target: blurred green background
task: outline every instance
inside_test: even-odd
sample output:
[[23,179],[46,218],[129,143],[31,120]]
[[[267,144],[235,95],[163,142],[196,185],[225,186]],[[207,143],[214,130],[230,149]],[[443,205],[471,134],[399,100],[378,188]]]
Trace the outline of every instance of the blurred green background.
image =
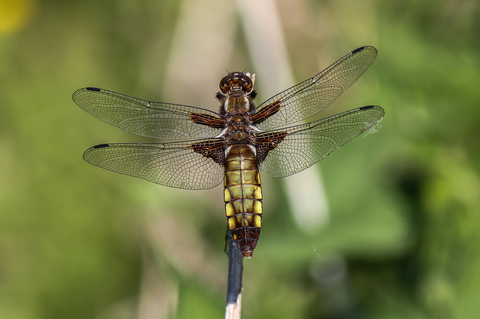
[[320,203],[318,214],[301,219],[289,189],[301,189],[302,179],[273,180],[264,174],[264,228],[253,259],[244,261],[243,318],[480,318],[480,149],[478,141],[480,137],[480,2],[451,0],[396,1],[246,1],[196,0],[134,1],[130,0],[80,1],[0,0],[0,318],[219,318],[224,316],[227,268],[227,258],[223,251],[226,225],[221,187],[206,191],[191,191],[171,189],[90,166],[81,160],[84,149],[99,143],[145,141],[93,118],[71,102],[71,94],[80,87],[96,86],[142,98],[219,109],[214,97],[225,70],[257,73],[258,103],[291,84],[310,77],[358,46],[373,45],[380,51],[376,61],[360,80],[322,115],[328,115],[373,103],[385,107],[386,115],[374,134],[365,134],[344,146],[304,173],[320,186],[318,194],[304,193]]

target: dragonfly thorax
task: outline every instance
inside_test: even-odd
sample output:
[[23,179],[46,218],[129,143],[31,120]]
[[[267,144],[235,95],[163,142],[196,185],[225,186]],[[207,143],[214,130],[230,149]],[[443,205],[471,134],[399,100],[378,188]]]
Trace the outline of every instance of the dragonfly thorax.
[[240,113],[248,111],[250,108],[250,102],[248,98],[245,94],[231,94],[233,95],[229,96],[225,99],[223,108],[225,113]]

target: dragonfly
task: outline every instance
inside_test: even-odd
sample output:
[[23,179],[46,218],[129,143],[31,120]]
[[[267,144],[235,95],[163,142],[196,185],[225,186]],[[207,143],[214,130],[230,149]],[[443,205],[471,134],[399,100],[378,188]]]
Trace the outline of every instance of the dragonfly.
[[219,113],[197,107],[178,104],[149,101],[94,87],[88,87],[77,90],[73,95],[73,101],[86,112],[103,121],[135,135],[155,139],[158,143],[112,143],[96,145],[86,150],[83,157],[86,162],[114,172],[144,179],[163,186],[193,190],[209,189],[224,183],[224,198],[227,227],[244,258],[251,258],[259,238],[263,215],[263,201],[260,173],[266,172],[275,178],[286,177],[309,168],[335,150],[381,121],[385,113],[382,107],[371,105],[364,106],[310,122],[305,122],[329,106],[365,72],[377,57],[377,50],[371,46],[363,46],[352,51],[316,75],[277,94],[257,106],[253,103],[257,93],[254,89],[255,74],[232,72],[221,79],[216,99],[221,103]]

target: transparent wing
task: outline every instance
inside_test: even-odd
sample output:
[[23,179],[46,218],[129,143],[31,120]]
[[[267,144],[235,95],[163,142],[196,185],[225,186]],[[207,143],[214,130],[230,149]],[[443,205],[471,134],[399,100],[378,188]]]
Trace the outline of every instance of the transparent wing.
[[[214,187],[218,185],[223,181],[224,173],[223,167],[211,159],[195,151],[192,147],[192,142],[173,142],[175,143],[122,144],[101,144],[88,149],[83,156],[85,161],[96,166],[118,173],[141,178],[151,182],[170,187],[186,189],[206,189]],[[199,143],[204,143],[207,141],[203,141]]]
[[374,61],[377,55],[377,50],[371,46],[366,46],[357,49],[349,53],[315,76],[296,85],[278,94],[267,100],[257,107],[255,114],[262,119],[257,125],[258,128],[265,131],[299,122],[316,114],[328,107],[365,72]]
[[281,135],[285,136],[273,149],[269,151],[265,159],[261,164],[260,169],[270,174],[275,178],[288,176],[302,171],[316,163],[328,155],[333,151],[354,138],[380,121],[384,115],[384,110],[378,106],[366,106],[334,115],[311,123],[290,127],[280,131],[265,132],[257,136],[266,140],[272,140],[271,136],[276,136]]
[[210,138],[218,135],[221,129],[210,126],[197,124],[193,121],[191,117],[198,116],[217,121],[219,124],[223,121],[217,113],[204,109],[188,106],[175,104],[156,102],[151,102],[102,89],[88,87],[77,90],[73,95],[72,99],[77,105],[93,116],[107,123],[115,126],[135,135],[157,139],[164,141],[185,140],[189,139]]

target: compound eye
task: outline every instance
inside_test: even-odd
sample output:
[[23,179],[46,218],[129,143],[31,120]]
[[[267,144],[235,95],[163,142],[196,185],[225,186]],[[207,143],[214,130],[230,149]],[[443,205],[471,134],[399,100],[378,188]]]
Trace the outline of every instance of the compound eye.
[[249,93],[252,91],[253,87],[252,81],[248,77],[244,77],[243,79],[242,77],[242,82],[243,82],[242,86],[244,90],[244,92]]
[[220,89],[222,93],[227,94],[230,90],[231,87],[236,81],[235,73],[231,73],[222,78],[222,79],[220,82]]
[[222,93],[226,94],[228,92],[231,85],[231,83],[230,79],[227,79],[227,77],[224,77],[221,81],[219,86]]

